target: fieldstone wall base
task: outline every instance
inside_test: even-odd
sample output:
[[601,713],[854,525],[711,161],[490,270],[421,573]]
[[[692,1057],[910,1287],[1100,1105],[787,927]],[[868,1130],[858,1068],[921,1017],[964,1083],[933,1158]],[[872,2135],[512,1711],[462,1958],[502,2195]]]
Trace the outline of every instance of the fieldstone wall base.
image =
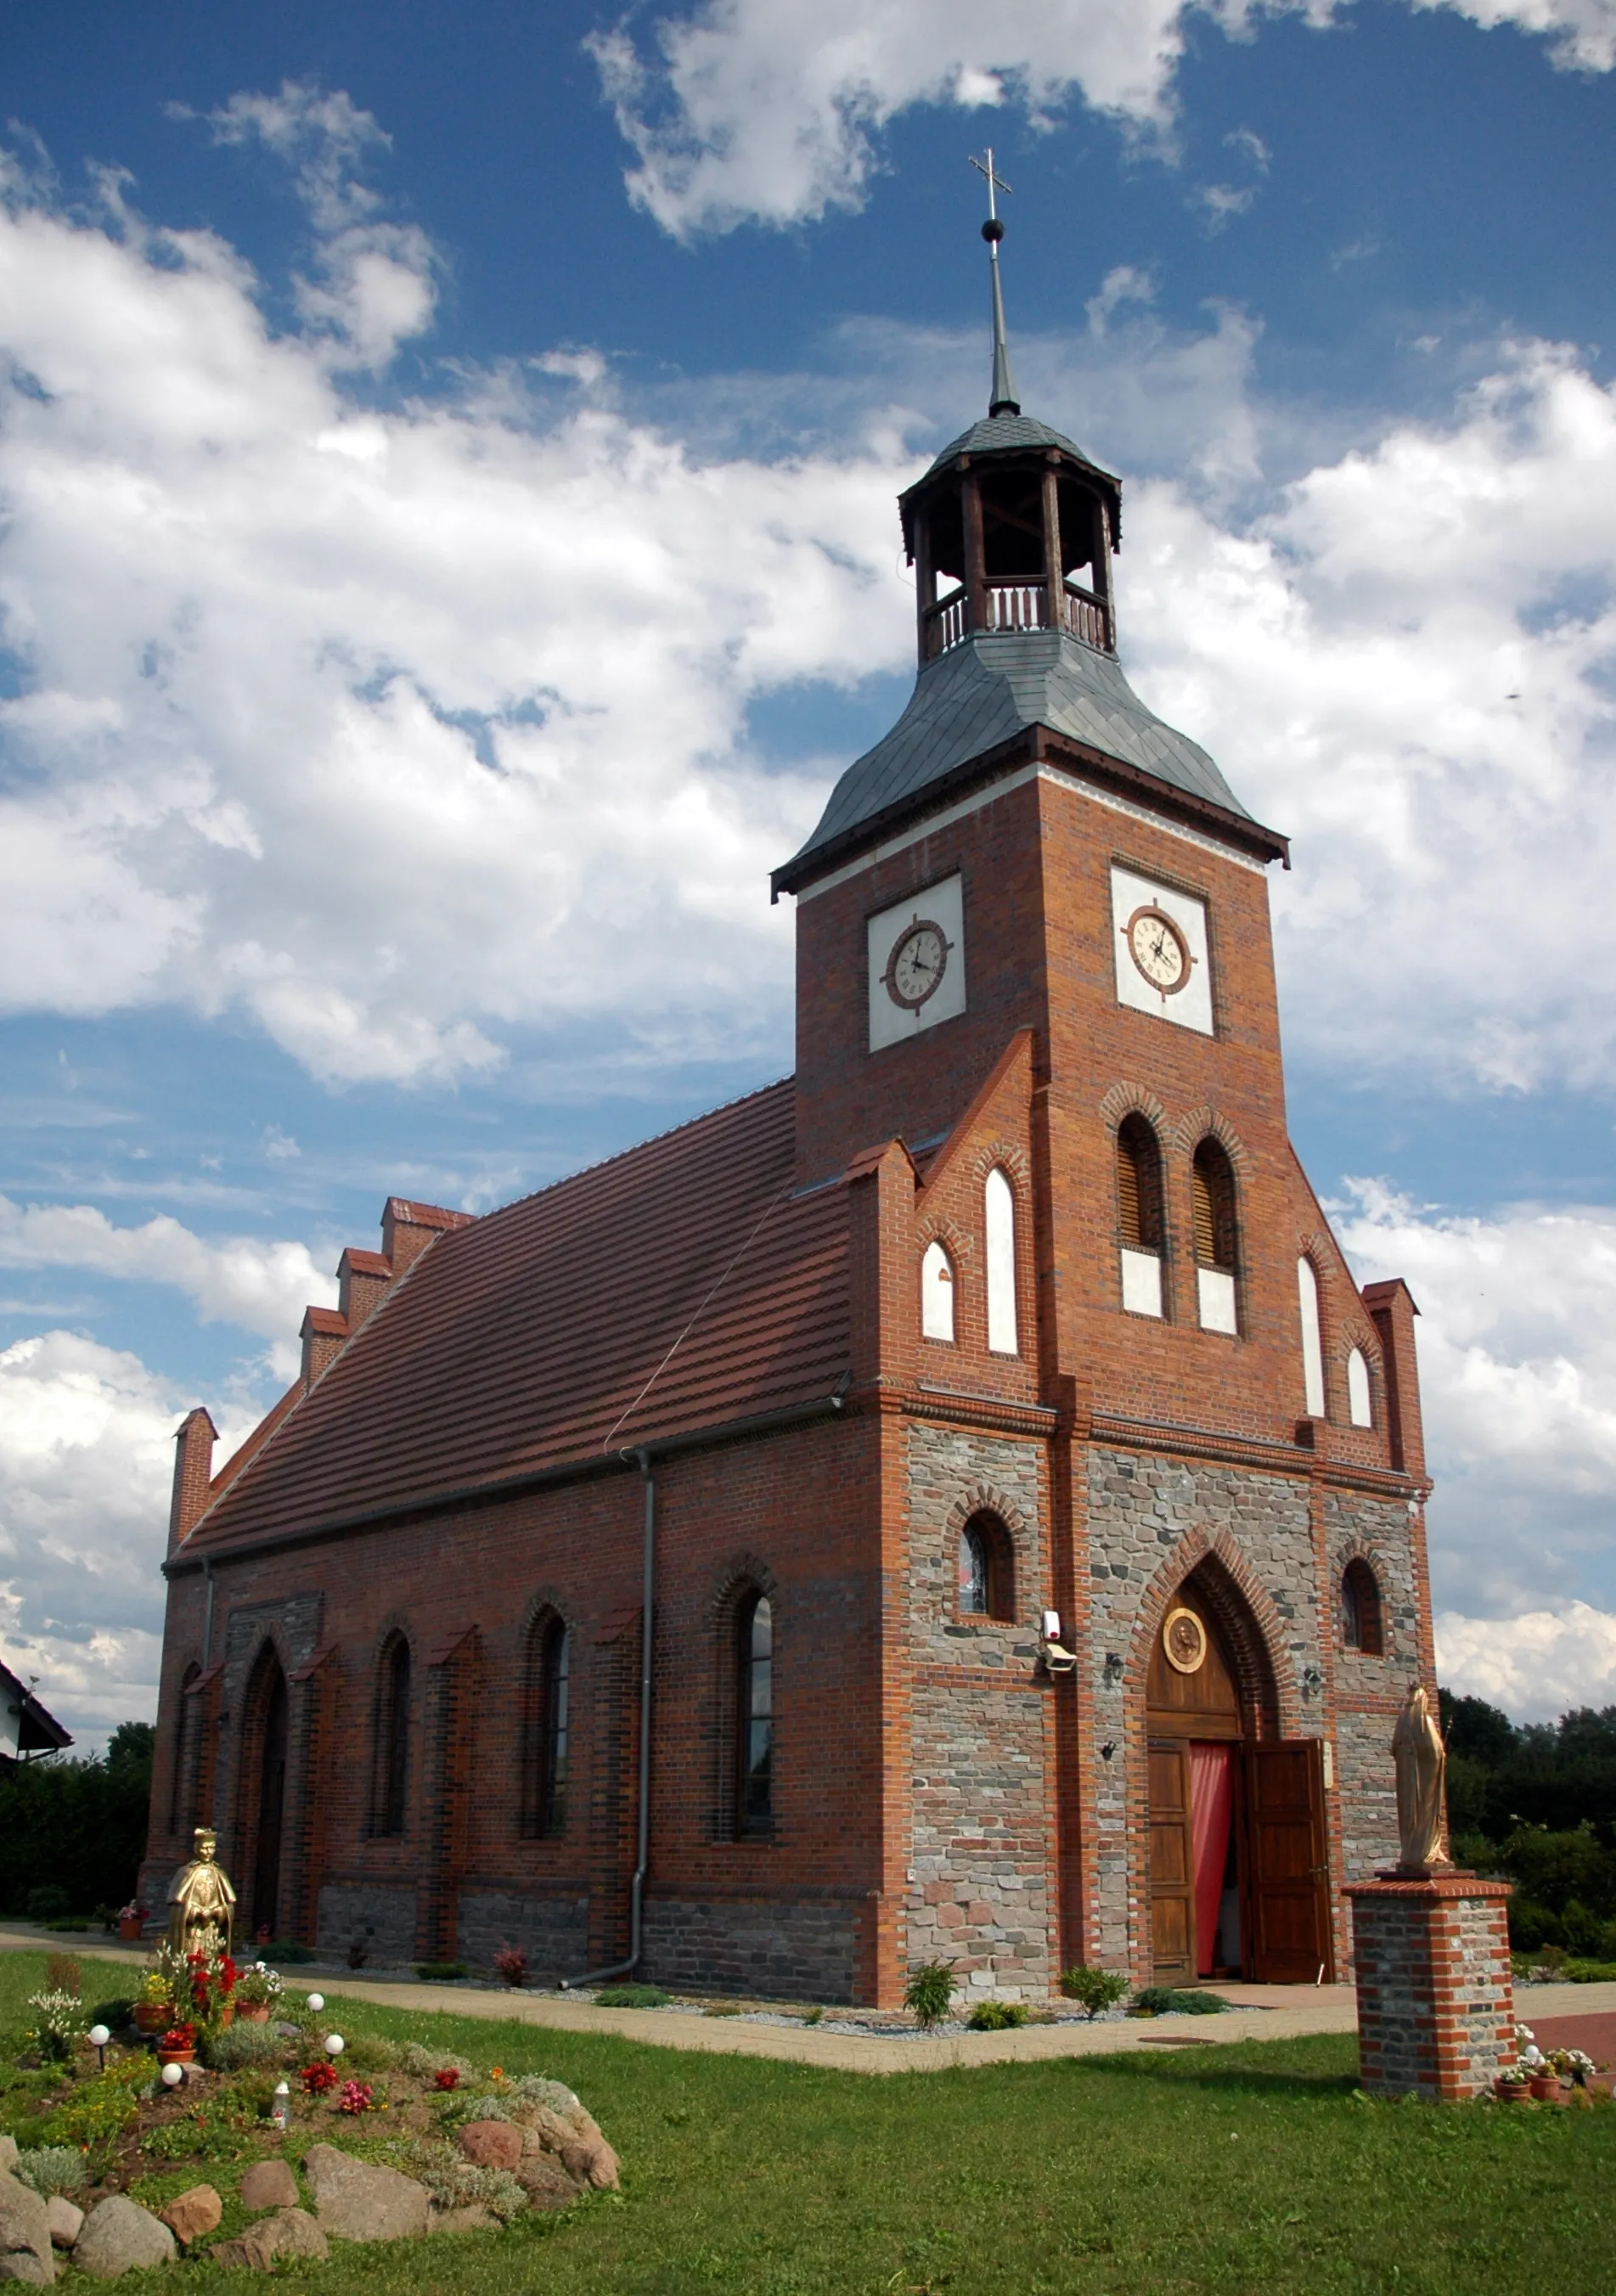
[[1490,2090],[1497,2075],[1515,2062],[1514,2013],[1506,1917],[1510,1884],[1456,1875],[1423,1880],[1388,1878],[1350,1886],[1362,2087],[1372,2096],[1417,2095],[1442,2102],[1469,2099]]

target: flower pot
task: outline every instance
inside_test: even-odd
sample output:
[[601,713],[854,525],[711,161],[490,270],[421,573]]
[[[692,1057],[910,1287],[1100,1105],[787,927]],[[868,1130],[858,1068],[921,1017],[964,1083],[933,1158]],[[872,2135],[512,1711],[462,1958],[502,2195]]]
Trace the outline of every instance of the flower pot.
[[135,1943],[141,1941],[144,1932],[144,1922],[138,1917],[119,1918],[119,1934],[121,1940]]
[[137,2030],[147,2035],[165,2032],[175,2023],[172,2005],[140,2002],[135,2005],[133,2013],[133,2021]]
[[1566,2102],[1569,2087],[1556,2074],[1534,2075],[1530,2085],[1531,2095],[1537,2101],[1561,2103]]
[[271,2011],[268,2004],[242,2004],[237,2013],[243,2022],[266,2023],[270,2020]]
[[234,2021],[235,2008],[233,2001],[226,2000],[220,2005],[217,2020],[220,2030],[226,2028]]
[[195,2056],[195,2050],[193,2046],[182,2049],[172,2049],[158,2048],[157,2054],[160,2065],[176,2064],[184,2067],[193,2063]]
[[1530,2083],[1507,2083],[1499,2081],[1495,2084],[1495,2095],[1500,2103],[1518,2104],[1530,2101]]

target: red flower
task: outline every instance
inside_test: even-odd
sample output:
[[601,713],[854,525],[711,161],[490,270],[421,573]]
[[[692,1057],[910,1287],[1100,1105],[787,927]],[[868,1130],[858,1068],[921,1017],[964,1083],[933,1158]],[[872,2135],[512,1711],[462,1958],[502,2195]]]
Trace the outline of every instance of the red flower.
[[193,2048],[195,2042],[195,2028],[189,2022],[177,2023],[162,2036],[159,2045],[160,2049],[166,2051],[177,2051]]
[[371,2085],[350,2079],[343,2086],[339,2102],[340,2110],[346,2113],[359,2114],[371,2110],[373,2105],[373,2090]]
[[457,2069],[448,2068],[438,2071],[435,2075],[435,2086],[439,2091],[451,2092],[457,2087],[460,2076]]
[[229,1955],[220,1956],[217,1979],[220,1993],[227,1997],[234,1991],[239,1974],[238,1966]]
[[321,2094],[335,2086],[339,2078],[334,2066],[327,2061],[317,2061],[303,2069],[300,2078],[306,2092],[312,2095]]

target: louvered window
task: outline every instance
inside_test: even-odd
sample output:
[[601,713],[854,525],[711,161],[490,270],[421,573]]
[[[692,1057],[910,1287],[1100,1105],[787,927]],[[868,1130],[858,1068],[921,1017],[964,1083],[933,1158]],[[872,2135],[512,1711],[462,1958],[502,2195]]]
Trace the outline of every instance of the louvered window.
[[1194,1256],[1196,1260],[1199,1320],[1202,1328],[1232,1335],[1236,1332],[1235,1278],[1237,1250],[1234,1174],[1228,1157],[1219,1142],[1210,1136],[1202,1141],[1195,1151],[1192,1170],[1192,1201]]
[[1154,1132],[1144,1119],[1136,1113],[1126,1117],[1117,1134],[1117,1187],[1122,1305],[1128,1312],[1160,1318],[1163,1315],[1162,1255],[1165,1230],[1161,1151]]

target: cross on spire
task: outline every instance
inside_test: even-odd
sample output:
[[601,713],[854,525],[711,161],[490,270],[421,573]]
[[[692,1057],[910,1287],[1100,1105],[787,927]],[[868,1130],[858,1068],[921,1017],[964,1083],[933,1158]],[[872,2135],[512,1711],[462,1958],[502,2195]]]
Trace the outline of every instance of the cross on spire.
[[981,227],[983,239],[988,243],[991,277],[994,348],[989,415],[1019,414],[1020,406],[1010,365],[998,258],[998,246],[1005,229],[997,212],[997,193],[1009,193],[1013,188],[996,172],[992,147],[988,145],[982,159],[972,154],[970,162],[984,177],[988,193],[989,216]]

